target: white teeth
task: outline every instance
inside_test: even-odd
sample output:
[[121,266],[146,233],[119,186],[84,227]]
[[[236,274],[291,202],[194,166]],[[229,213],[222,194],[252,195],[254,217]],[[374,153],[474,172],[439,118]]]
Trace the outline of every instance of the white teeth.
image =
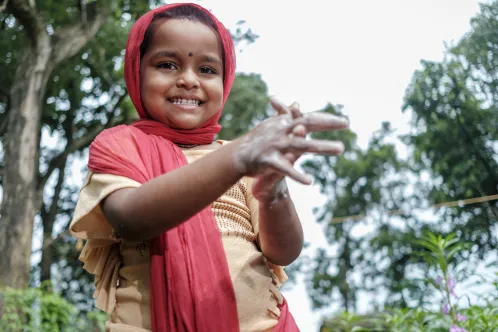
[[198,100],[185,99],[179,98],[173,98],[171,99],[172,103],[176,104],[193,105],[198,106],[200,105],[200,101]]

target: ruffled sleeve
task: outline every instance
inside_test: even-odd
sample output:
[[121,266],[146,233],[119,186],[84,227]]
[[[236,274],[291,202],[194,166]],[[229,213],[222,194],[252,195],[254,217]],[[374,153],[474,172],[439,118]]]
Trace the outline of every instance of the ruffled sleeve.
[[[256,200],[252,194],[252,190],[253,180],[254,179],[247,177],[245,179],[247,187],[246,199],[248,206],[250,210],[251,218],[251,222],[257,239],[259,232],[259,205],[257,199]],[[267,261],[268,267],[276,277],[278,282],[277,286],[279,287],[287,281],[288,277],[284,270],[284,267],[272,264],[271,262]]]
[[93,296],[96,300],[96,307],[108,313],[113,313],[115,306],[115,294],[118,283],[118,275],[121,264],[119,241],[114,235],[113,229],[102,212],[100,203],[110,194],[120,189],[140,187],[140,183],[125,177],[107,174],[97,174],[90,172],[81,191],[69,229],[74,237],[87,241],[79,258],[83,263],[84,269],[95,276],[95,292]]

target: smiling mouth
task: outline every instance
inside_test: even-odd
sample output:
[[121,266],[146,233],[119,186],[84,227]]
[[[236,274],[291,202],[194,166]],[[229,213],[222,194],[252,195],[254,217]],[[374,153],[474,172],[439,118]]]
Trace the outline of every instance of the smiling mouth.
[[195,99],[188,99],[178,98],[174,97],[176,98],[170,98],[167,100],[176,105],[180,105],[199,106],[203,104],[203,102],[202,101]]

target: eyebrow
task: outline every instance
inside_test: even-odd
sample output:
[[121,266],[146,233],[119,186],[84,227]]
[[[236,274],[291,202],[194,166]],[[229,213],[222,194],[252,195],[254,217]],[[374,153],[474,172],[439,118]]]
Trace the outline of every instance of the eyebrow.
[[[152,56],[152,58],[157,58],[166,57],[178,59],[179,57],[177,53],[173,51],[159,51]],[[218,57],[206,55],[202,55],[202,61],[211,63],[220,64],[221,64],[221,62],[218,58]]]
[[221,62],[217,57],[207,56],[209,55],[204,55],[202,60],[205,62],[208,62],[217,64],[221,64]]
[[174,58],[178,58],[176,52],[172,51],[160,51],[156,53],[151,57],[154,58],[167,57]]

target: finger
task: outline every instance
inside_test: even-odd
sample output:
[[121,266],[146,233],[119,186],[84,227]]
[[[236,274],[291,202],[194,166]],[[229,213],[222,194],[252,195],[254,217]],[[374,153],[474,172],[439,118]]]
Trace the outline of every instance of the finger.
[[300,154],[296,154],[298,155],[288,152],[286,153],[284,154],[286,155],[284,155],[287,160],[293,165],[297,159],[302,155]]
[[271,97],[270,99],[270,103],[273,109],[275,109],[279,115],[291,115],[291,112],[288,107],[281,102],[277,99],[275,97]]
[[300,183],[310,185],[308,184],[312,184],[312,178],[308,175],[301,173],[294,169],[291,163],[285,158],[281,155],[275,153],[269,162],[268,161],[268,166],[271,167],[282,174],[291,178]]
[[295,126],[292,131],[292,135],[300,137],[305,137],[307,133],[305,125],[299,124]]
[[297,137],[289,139],[287,151],[295,155],[307,153],[313,153],[323,155],[336,155],[340,154],[344,152],[344,145],[341,141],[318,140],[317,139],[309,140]]
[[320,132],[332,130],[346,129],[349,125],[349,121],[345,118],[330,114],[321,112],[313,112],[305,114],[300,118],[296,119],[290,124],[288,130],[290,134],[294,128],[294,127],[301,124],[305,127],[307,132]]
[[289,107],[289,109],[293,119],[295,119],[303,116],[302,112],[301,112],[299,103],[297,102],[293,102]]
[[[293,102],[289,107],[293,119],[295,119],[299,118],[303,116],[303,114],[300,109],[300,106],[298,102]],[[305,137],[307,133],[304,125],[297,125],[292,131],[292,135],[301,137]]]

